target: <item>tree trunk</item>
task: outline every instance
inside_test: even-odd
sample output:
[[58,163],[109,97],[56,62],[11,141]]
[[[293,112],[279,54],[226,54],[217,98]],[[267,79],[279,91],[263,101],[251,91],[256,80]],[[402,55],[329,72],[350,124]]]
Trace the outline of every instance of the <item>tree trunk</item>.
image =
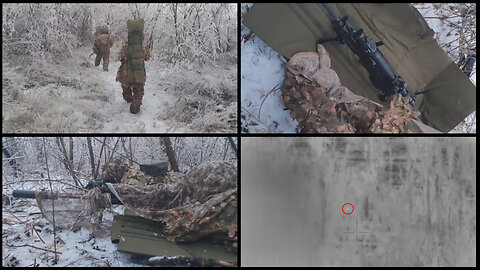
[[105,145],[106,137],[105,137],[103,141],[101,149],[100,154],[97,165],[94,176],[94,178],[97,178],[98,177],[98,173],[100,165],[100,163],[102,156],[103,150]]
[[[3,143],[2,146],[2,152],[8,160],[9,163],[13,170],[14,176],[15,177],[19,176],[18,175],[17,173],[21,171],[20,170],[18,164],[15,159],[16,158],[12,158],[12,156],[9,151],[6,147],[6,143]],[[10,138],[13,140],[14,140],[14,138]]]
[[180,172],[177,161],[175,155],[175,153],[172,147],[171,142],[169,137],[162,137],[163,141],[166,147],[166,153],[170,164],[172,169],[176,172]]
[[92,178],[95,174],[95,170],[94,157],[92,145],[91,137],[87,137],[87,142],[89,153],[90,158],[91,172],[91,173]]
[[78,185],[79,187],[78,179],[73,169],[73,165],[70,161],[69,156],[66,150],[65,144],[63,140],[63,137],[57,137],[57,145],[59,146],[60,150],[63,154],[64,158],[63,157],[64,164],[65,166],[72,176],[77,187]]
[[132,146],[131,137],[129,137],[129,165],[133,165],[133,155]]
[[228,140],[236,156],[238,156],[237,151],[237,147],[234,142],[232,138],[231,137],[227,137]]
[[73,137],[69,137],[69,155],[70,163],[73,164]]
[[173,14],[174,19],[175,37],[175,44],[177,47],[179,43],[178,28],[178,23],[177,18],[178,20],[178,11],[177,6],[178,8],[178,3],[172,3],[172,6],[171,6]]
[[109,158],[112,158],[114,154],[119,141],[120,141],[120,139],[122,138],[118,137],[116,142],[110,155]]
[[224,145],[223,161],[225,161],[229,146],[229,141],[230,140],[226,139]]

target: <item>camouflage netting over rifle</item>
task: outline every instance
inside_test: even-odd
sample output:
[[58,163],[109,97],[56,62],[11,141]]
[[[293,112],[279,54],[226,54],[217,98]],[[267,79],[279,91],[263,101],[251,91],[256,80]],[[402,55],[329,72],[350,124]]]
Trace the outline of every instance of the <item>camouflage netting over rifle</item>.
[[[130,167],[122,177],[122,183],[117,184],[107,183],[109,188],[125,206],[127,215],[137,215],[152,220],[160,222],[165,238],[172,242],[183,242],[194,241],[207,236],[236,250],[237,234],[237,170],[235,166],[222,162],[213,162],[200,165],[186,174],[170,172],[165,176],[162,183],[147,186],[141,178],[145,175],[140,172],[138,166]],[[56,225],[66,229],[82,226],[94,231],[99,228],[102,217],[103,210],[111,207],[111,201],[110,194],[101,192],[98,187],[91,190],[86,195],[74,194],[55,194],[55,215]],[[52,204],[50,192],[38,192],[36,196],[40,208],[47,219],[52,223]],[[140,185],[125,184],[134,182]],[[115,163],[118,168],[125,169]]]
[[164,233],[168,241],[175,242],[195,241],[206,236],[211,236],[221,241],[237,241],[237,170],[235,166],[222,162],[213,162],[198,166],[185,175],[178,173],[168,173],[163,183],[147,186],[139,186],[119,184],[112,184],[114,191],[126,207],[126,211],[151,220],[160,221],[165,224]]
[[[103,210],[111,207],[110,195],[103,193],[98,188],[94,188],[84,195],[76,194],[54,192],[55,226],[64,229],[71,229],[75,230],[82,227],[95,231],[98,229],[103,217]],[[43,216],[51,223],[53,224],[52,197],[50,191],[36,191],[36,199]]]
[[303,52],[293,55],[287,64],[287,71],[281,91],[286,107],[291,110],[292,117],[298,121],[300,132],[305,133],[382,133],[439,132],[414,119],[419,116],[419,112],[413,111],[406,101],[399,95],[391,96],[390,107],[385,107],[366,98],[354,94],[349,90],[341,85],[340,80],[335,71],[330,68],[330,59],[322,45],[318,45],[318,53],[310,52]]

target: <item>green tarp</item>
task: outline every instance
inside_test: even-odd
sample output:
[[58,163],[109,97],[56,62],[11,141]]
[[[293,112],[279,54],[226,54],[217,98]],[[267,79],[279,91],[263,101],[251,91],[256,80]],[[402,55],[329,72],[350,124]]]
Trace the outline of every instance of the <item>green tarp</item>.
[[[339,3],[330,4],[339,17],[349,15],[348,23],[357,30],[362,27],[366,34],[376,42],[381,40],[385,45],[379,48],[396,72],[406,80],[409,90],[414,93],[428,91],[416,97],[415,109],[421,112],[424,123],[443,132],[449,131],[476,109],[476,88],[448,56],[433,37],[434,33],[417,10],[407,4],[371,4]],[[243,22],[258,36],[284,57],[289,58],[295,53],[307,51],[316,51],[316,40],[335,37],[336,35],[320,4],[312,3],[286,3],[284,4],[256,4],[250,9]],[[341,45],[337,42],[328,42],[324,45],[332,60],[332,68],[337,72],[342,84],[358,95],[364,96],[380,103],[378,92],[369,80],[367,72],[360,63],[357,56],[352,53],[346,45]]]
[[237,263],[237,254],[229,251],[218,245],[213,244],[207,240],[202,240],[190,243],[172,243],[166,240],[162,233],[161,227],[164,226],[159,222],[154,221],[135,216],[124,215],[126,216],[116,215],[114,219],[111,232],[112,242],[118,243],[118,250],[124,252],[143,255],[154,256],[168,256],[166,257],[181,256],[195,258],[206,258],[234,263]]

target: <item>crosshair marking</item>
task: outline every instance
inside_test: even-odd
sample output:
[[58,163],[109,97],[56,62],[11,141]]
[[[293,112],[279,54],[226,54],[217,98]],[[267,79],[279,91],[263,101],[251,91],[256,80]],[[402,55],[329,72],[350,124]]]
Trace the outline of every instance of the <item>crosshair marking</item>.
[[[342,212],[347,215],[349,215],[353,213],[354,212],[354,208],[352,204],[350,203],[345,203],[342,207]],[[351,212],[347,213],[344,211],[344,209],[346,205],[346,209],[347,211],[351,210]]]
[[355,231],[350,232],[348,231],[343,233],[355,233],[355,238],[356,244],[358,244],[357,235],[359,233],[369,233],[367,232],[358,232],[357,229],[358,228],[357,225],[357,219],[356,222]]

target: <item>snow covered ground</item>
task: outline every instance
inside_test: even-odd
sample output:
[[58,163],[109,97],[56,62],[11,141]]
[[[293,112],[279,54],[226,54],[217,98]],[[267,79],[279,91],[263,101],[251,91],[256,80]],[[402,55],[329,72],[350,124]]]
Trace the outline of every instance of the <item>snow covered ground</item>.
[[[278,133],[295,133],[298,124],[290,115],[290,110],[284,110],[284,107],[280,90],[271,90],[282,85],[285,72],[285,59],[273,50],[259,38],[253,34],[251,38],[242,38],[241,43],[241,124],[243,133],[271,132]],[[426,19],[430,26],[435,32],[440,33],[437,38],[440,44],[451,42],[455,35],[447,35],[453,28],[447,24],[443,23],[436,19]],[[432,14],[437,14],[442,10],[436,9],[428,4],[417,4],[416,7],[420,6],[425,8],[418,10],[425,16]],[[242,37],[248,36],[252,32],[241,22],[241,33]],[[254,4],[242,4],[242,14],[248,13],[248,8]],[[466,121],[476,123],[475,112],[466,118]],[[464,129],[453,129],[452,132],[466,132]],[[475,75],[473,75],[471,80],[475,83]],[[477,132],[475,128],[468,132]]]
[[[13,189],[32,190],[48,187],[48,181],[42,182],[22,182],[6,185],[2,191],[3,204],[2,213],[2,266],[26,267],[31,266],[52,266],[53,253],[40,249],[53,250],[53,226],[41,216],[39,207],[34,199],[11,198]],[[142,266],[133,263],[129,260],[132,255],[118,252],[115,244],[111,243],[109,234],[102,236],[93,234],[84,227],[75,232],[57,229],[57,252],[61,253],[56,267],[73,266]],[[105,212],[103,218],[102,229],[108,231],[112,223],[114,213],[123,213],[123,206],[117,206],[110,212]],[[53,182],[54,191],[65,188],[60,182]],[[57,177],[52,175],[53,180]]]
[[2,132],[16,132],[111,132],[120,133],[141,132],[154,133],[203,132],[234,132],[236,128],[236,64],[228,61],[221,63],[194,63],[172,65],[159,60],[146,62],[147,78],[143,103],[139,114],[131,114],[127,103],[123,100],[121,86],[115,79],[120,62],[116,60],[120,47],[120,41],[112,49],[108,73],[104,72],[101,65],[97,67],[93,66],[94,56],[89,57],[92,47],[88,46],[72,51],[72,57],[60,61],[56,64],[45,64],[30,58],[18,59],[15,65],[7,65],[4,60],[2,78],[3,97]]
[[[285,70],[285,59],[256,36],[251,40],[241,44],[242,48],[241,85],[242,123],[242,132],[295,132],[296,121],[292,119],[288,111],[283,109],[283,103],[280,88],[283,81]],[[242,29],[242,35],[244,34]]]

